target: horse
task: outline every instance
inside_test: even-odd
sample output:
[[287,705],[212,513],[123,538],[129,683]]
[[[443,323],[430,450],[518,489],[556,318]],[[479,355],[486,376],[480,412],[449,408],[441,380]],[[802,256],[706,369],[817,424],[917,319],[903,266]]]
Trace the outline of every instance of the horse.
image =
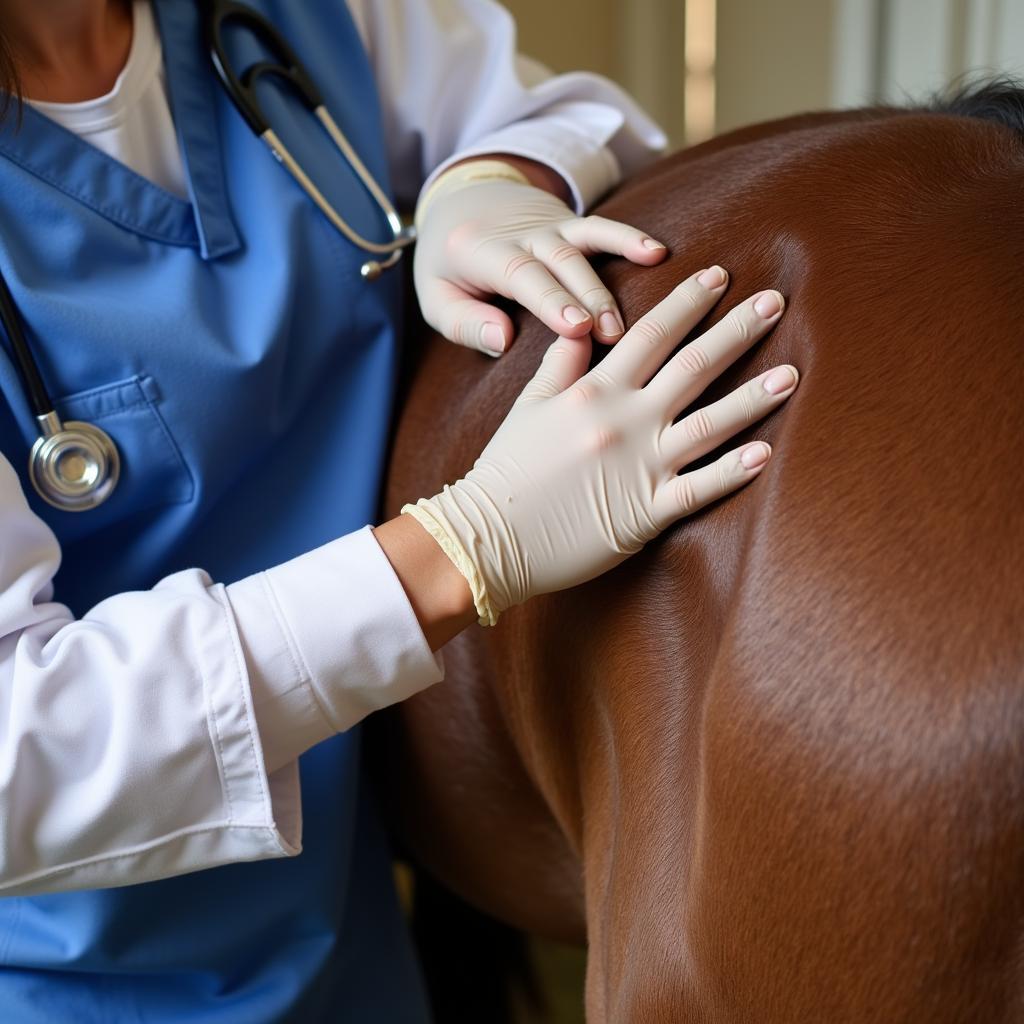
[[[495,628],[474,627],[445,647],[446,681],[393,709],[376,770],[397,835],[417,863],[470,904],[518,930],[587,945],[586,1014],[591,1024],[924,1024],[1024,1021],[1024,309],[1024,90],[1002,80],[924,106],[808,114],[743,129],[663,159],[622,186],[596,212],[637,225],[668,244],[671,257],[653,269],[607,257],[599,266],[630,324],[693,270],[719,262],[731,272],[731,288],[705,326],[755,289],[774,287],[789,298],[782,323],[703,397],[708,402],[772,365],[789,362],[801,369],[802,386],[787,405],[738,440],[767,439],[776,452],[767,470],[745,490],[684,521],[603,578],[508,611]],[[466,473],[553,340],[541,323],[520,312],[516,344],[497,362],[433,337],[424,340],[395,436],[385,494],[389,512]]]

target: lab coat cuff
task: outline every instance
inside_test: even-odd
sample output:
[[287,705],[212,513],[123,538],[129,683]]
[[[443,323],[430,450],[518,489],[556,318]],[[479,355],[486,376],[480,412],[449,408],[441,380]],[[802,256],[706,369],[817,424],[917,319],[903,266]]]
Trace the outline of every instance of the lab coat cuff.
[[[264,707],[282,709],[291,724],[285,728],[258,710],[261,733],[268,718],[268,764],[280,765],[289,748],[295,756],[331,733],[345,731],[373,711],[402,700],[443,678],[443,664],[429,647],[402,586],[368,526],[229,588],[235,604],[235,588],[242,588],[236,613],[254,664],[254,686]],[[250,636],[257,630],[265,631],[259,639]],[[255,588],[262,588],[262,597],[255,598]]]
[[249,836],[245,843],[256,843],[261,849],[235,853],[229,859],[245,860],[271,856],[294,856],[301,851],[301,819],[298,776],[290,777],[285,773],[269,775],[258,739],[258,722],[251,679],[246,681],[246,664],[242,635],[226,587],[213,583],[207,590],[220,607],[227,638],[212,630],[195,636],[205,681],[206,694],[231,832],[236,833],[231,842],[238,846],[238,834]]
[[260,723],[251,675],[247,683],[248,656],[229,587],[212,583],[206,591],[219,604],[226,635],[212,629],[194,635],[204,676],[211,723],[211,734],[215,743],[228,816],[227,827],[214,830],[217,851],[202,855],[203,835],[192,835],[191,856],[199,863],[220,863],[296,855],[301,852],[302,823],[298,766],[295,762],[278,771],[269,768],[258,738]]
[[[620,111],[603,104],[580,102],[566,102],[547,109],[543,115],[514,123],[484,135],[451,156],[432,171],[421,191],[421,197],[437,178],[451,165],[471,157],[503,153],[534,160],[551,168],[566,181],[572,196],[572,204],[577,214],[582,215],[621,180],[622,172],[618,158],[606,144],[622,127],[625,118]],[[643,140],[653,150],[664,144],[664,135],[650,122],[650,137]]]
[[283,619],[275,594],[265,573],[259,573],[228,586],[226,592],[232,608],[248,675],[259,736],[267,772],[271,775],[335,732],[330,719],[320,705],[289,628]]

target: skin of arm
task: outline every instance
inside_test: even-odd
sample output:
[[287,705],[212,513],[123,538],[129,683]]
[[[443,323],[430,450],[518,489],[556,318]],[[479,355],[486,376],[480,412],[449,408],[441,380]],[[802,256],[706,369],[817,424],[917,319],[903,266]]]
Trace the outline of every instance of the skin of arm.
[[431,650],[434,652],[478,619],[468,583],[438,544],[414,518],[401,515],[375,528],[373,532],[377,541],[398,577],[404,589]]

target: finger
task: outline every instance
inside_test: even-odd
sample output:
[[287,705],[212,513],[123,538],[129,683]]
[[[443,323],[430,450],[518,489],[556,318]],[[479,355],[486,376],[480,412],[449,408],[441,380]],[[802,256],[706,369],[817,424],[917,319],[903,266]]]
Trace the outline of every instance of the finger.
[[592,346],[590,336],[572,339],[560,337],[548,348],[536,372],[516,401],[516,405],[526,404],[552,397],[573,384],[587,371],[592,353]]
[[662,436],[662,453],[673,472],[713,450],[741,431],[748,428],[784,402],[796,389],[799,379],[798,371],[789,364],[772,369],[749,381],[715,403],[691,413],[678,423],[667,428]]
[[768,443],[757,441],[731,451],[710,465],[672,478],[661,485],[654,495],[653,514],[659,529],[665,529],[674,522],[739,489],[759,474],[771,456],[771,449]]
[[555,277],[575,298],[578,303],[591,317],[594,325],[592,333],[596,340],[608,343],[618,340],[624,332],[624,326],[618,306],[610,292],[601,281],[593,267],[577,247],[558,234],[552,233],[534,242],[533,251]]
[[651,265],[658,263],[667,255],[668,250],[662,243],[650,237],[647,233],[623,223],[599,216],[591,215],[574,219],[563,226],[561,232],[564,238],[586,255],[609,253],[621,255],[636,263]]
[[724,292],[728,279],[724,270],[716,266],[687,278],[664,299],[635,323],[601,363],[603,372],[622,382],[642,387],[685,336],[704,318]]
[[780,293],[770,290],[759,293],[733,308],[724,318],[703,334],[677,352],[652,379],[646,389],[653,401],[664,403],[669,418],[673,418],[694,401],[713,380],[768,332],[778,321],[784,309],[784,299]]
[[513,336],[514,328],[508,315],[496,307],[477,299],[449,281],[436,280],[425,288],[420,288],[420,304],[424,320],[449,340],[461,345],[481,351],[490,356],[497,357],[507,348]]
[[563,337],[579,337],[589,333],[593,324],[590,316],[558,281],[536,255],[516,245],[494,246],[489,256],[481,285],[490,287],[528,309],[552,330]]

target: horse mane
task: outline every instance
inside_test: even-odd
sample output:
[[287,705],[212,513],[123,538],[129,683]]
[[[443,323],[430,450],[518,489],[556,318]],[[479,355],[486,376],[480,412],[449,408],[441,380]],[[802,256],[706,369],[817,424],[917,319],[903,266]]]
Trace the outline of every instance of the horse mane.
[[1010,129],[1024,142],[1024,82],[1011,76],[999,76],[979,81],[967,81],[935,96],[924,109],[936,113],[975,118],[998,123]]

